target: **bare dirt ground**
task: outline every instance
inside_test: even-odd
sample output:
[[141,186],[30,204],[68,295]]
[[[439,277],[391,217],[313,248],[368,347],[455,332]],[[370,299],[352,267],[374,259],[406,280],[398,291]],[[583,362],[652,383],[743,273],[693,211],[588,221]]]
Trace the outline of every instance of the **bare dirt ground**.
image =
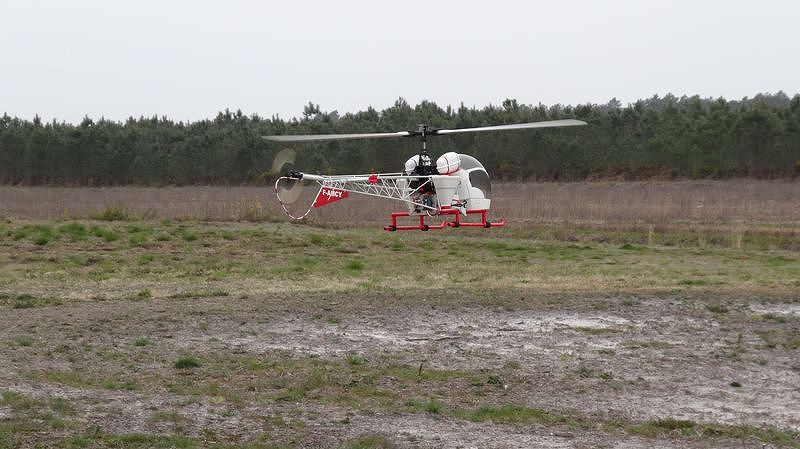
[[800,447],[800,262],[795,225],[771,225],[739,232],[729,227],[694,229],[693,223],[676,229],[551,225],[505,229],[501,232],[395,233],[362,229],[336,229],[280,223],[209,223],[163,220],[130,220],[0,221],[0,448],[178,448],[263,449],[322,447],[361,448],[694,447]]
[[[78,302],[34,308],[2,309],[0,319],[0,389],[0,422],[27,414],[33,430],[16,434],[19,447],[151,447],[123,444],[112,435],[139,434],[157,447],[189,447],[219,444],[263,444],[267,447],[338,447],[350,440],[352,447],[437,447],[460,448],[562,447],[748,447],[796,446],[800,422],[800,361],[797,357],[800,309],[791,299],[768,301],[747,297],[544,295],[523,291],[474,293],[451,291],[369,294],[159,299],[132,301]],[[480,415],[470,412],[485,406],[495,411],[512,405],[522,410],[517,414]],[[196,355],[199,367],[178,369],[173,362],[186,355]],[[60,425],[36,427],[54,416],[60,417]],[[189,440],[159,440],[157,436],[179,434]],[[781,434],[767,443],[761,437],[768,432]]]

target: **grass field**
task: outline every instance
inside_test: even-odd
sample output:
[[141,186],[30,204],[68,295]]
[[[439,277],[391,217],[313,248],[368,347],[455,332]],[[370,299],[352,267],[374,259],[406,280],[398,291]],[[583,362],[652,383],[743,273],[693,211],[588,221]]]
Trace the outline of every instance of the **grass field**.
[[0,232],[0,448],[33,447],[86,448],[505,447],[800,447],[800,364],[800,240],[795,212],[778,206],[760,221],[757,209],[717,219],[673,215],[646,221],[586,217],[565,221],[553,217],[586,212],[565,202],[552,216],[490,231],[466,229],[424,233],[390,233],[371,228],[347,229],[339,225],[200,221],[146,216],[132,204],[98,202],[86,214],[97,218],[38,219],[8,213]]

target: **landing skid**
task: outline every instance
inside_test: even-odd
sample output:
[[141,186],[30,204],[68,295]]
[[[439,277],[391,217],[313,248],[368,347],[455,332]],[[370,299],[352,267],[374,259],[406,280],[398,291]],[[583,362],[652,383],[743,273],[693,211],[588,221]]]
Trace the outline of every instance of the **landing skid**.
[[447,216],[438,224],[427,224],[425,221],[426,215],[419,215],[419,225],[397,225],[397,217],[408,217],[413,216],[407,212],[396,212],[391,214],[392,225],[385,226],[383,230],[390,231],[395,231],[418,230],[423,231],[443,229],[446,227],[458,228],[463,227],[480,227],[484,228],[499,227],[504,227],[507,223],[505,217],[498,222],[492,222],[487,219],[487,209],[481,209],[467,210],[466,215],[476,214],[480,214],[481,220],[476,222],[461,221],[461,210],[447,207],[439,210],[437,214],[431,216],[432,218],[449,215],[454,217],[452,221],[448,221]]

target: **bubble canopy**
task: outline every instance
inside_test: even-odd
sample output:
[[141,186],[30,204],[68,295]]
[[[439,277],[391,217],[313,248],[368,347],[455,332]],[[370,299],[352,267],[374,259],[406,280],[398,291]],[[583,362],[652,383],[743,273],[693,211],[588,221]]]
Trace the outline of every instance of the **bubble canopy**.
[[466,171],[469,175],[469,179],[472,186],[481,190],[484,194],[484,198],[489,198],[491,191],[491,185],[488,173],[480,162],[473,157],[466,154],[459,154],[461,161],[461,170]]

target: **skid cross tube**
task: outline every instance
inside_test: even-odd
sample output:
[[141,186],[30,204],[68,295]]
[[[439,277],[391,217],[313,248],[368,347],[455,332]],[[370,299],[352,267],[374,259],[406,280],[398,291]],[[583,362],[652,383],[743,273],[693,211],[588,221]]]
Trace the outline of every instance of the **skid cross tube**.
[[451,215],[455,218],[451,221],[443,220],[439,225],[429,225],[425,223],[425,215],[419,215],[419,225],[397,225],[397,217],[408,217],[413,215],[406,212],[396,212],[391,214],[391,225],[385,226],[383,230],[390,231],[396,231],[417,230],[426,231],[434,229],[443,229],[446,227],[458,228],[463,227],[480,227],[484,228],[499,227],[504,227],[507,223],[506,218],[502,218],[499,222],[492,222],[487,219],[487,209],[481,209],[465,210],[465,215],[480,214],[481,218],[480,222],[462,222],[461,217],[462,211],[456,208],[444,207],[431,216],[442,216]]
[[447,222],[448,226],[456,228],[461,227],[481,227],[485,228],[496,227],[501,227],[505,226],[507,222],[505,218],[503,218],[498,222],[492,222],[487,219],[487,209],[482,209],[466,210],[465,214],[480,214],[482,220],[478,222],[461,222],[461,214],[459,209],[443,209],[440,213],[445,214],[454,215],[455,217],[453,221]]
[[407,212],[396,212],[391,214],[392,224],[384,227],[384,230],[391,231],[417,230],[424,231],[442,229],[446,226],[446,222],[444,220],[440,223],[436,225],[429,225],[425,223],[425,219],[426,215],[418,215],[419,221],[419,225],[397,225],[397,217],[408,217],[413,215]]

